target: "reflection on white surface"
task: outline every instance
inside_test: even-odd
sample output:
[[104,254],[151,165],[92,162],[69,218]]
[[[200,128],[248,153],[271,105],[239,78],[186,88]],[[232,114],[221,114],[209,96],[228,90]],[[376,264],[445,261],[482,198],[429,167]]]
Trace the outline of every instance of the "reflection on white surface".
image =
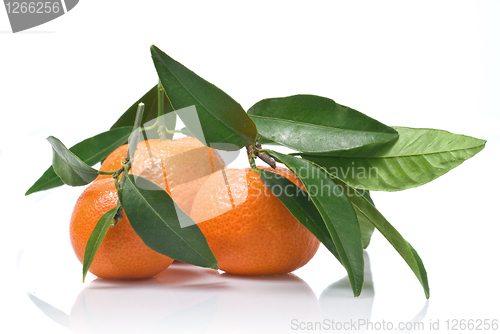
[[186,332],[205,332],[213,320],[215,303],[218,298],[218,289],[222,286],[214,279],[219,275],[217,271],[179,264],[175,264],[172,268],[157,277],[138,281],[96,279],[90,285],[83,289],[75,301],[71,310],[70,317],[71,329],[78,333],[137,333],[141,332],[148,333],[164,332],[169,328],[184,326]]
[[57,323],[77,333],[162,333],[171,332],[196,333],[276,333],[297,332],[297,326],[292,326],[293,322],[305,328],[306,324],[322,322],[326,319],[333,319],[337,322],[347,322],[353,319],[370,319],[375,294],[371,274],[369,258],[365,252],[365,285],[360,297],[354,299],[347,277],[332,284],[325,289],[318,300],[308,284],[293,274],[265,277],[236,276],[176,262],[164,272],[150,279],[138,280],[114,280],[96,279],[84,287],[74,301],[69,314],[28,292],[32,301],[44,314]]
[[[344,323],[350,323],[352,319],[363,319],[370,320],[375,295],[369,258],[368,254],[365,250],[364,254],[365,266],[365,275],[363,287],[361,295],[357,298],[353,298],[351,287],[347,276],[328,286],[321,294],[319,298],[319,302],[321,306],[322,314],[322,319],[333,319],[337,322]],[[361,327],[356,333],[365,333],[366,331]]]
[[[412,298],[402,304],[401,296],[391,300],[386,291],[380,295],[382,299],[376,299],[369,257],[365,251],[365,281],[361,297],[354,298],[347,278],[335,275],[328,282],[328,275],[335,272],[316,267],[317,277],[310,276],[306,282],[293,274],[268,277],[236,276],[180,263],[175,263],[165,271],[153,278],[142,280],[107,280],[89,277],[87,283],[81,284],[81,265],[74,255],[69,242],[44,243],[42,237],[40,243],[24,247],[18,254],[16,262],[20,281],[32,304],[41,311],[40,316],[45,317],[57,329],[80,333],[284,333],[311,332],[307,327],[331,321],[340,322],[362,319],[368,321],[395,320],[408,321],[418,313],[414,320],[423,319],[426,315],[427,305],[420,312]],[[320,251],[319,258],[307,266],[321,266],[334,258],[323,258]],[[376,287],[384,292],[383,281],[379,280]],[[410,287],[417,291],[420,299],[420,287],[416,285]],[[332,330],[320,325],[326,333]],[[318,280],[325,283],[318,289]],[[355,332],[367,332],[362,327]],[[338,333],[353,331],[334,330]],[[372,247],[377,245],[376,238]]]
[[[425,304],[418,314],[414,316],[411,320],[404,322],[405,325],[413,326],[413,329],[401,330],[396,330],[391,333],[397,334],[395,333],[412,333],[416,331],[417,331],[418,326],[417,328],[414,324],[423,324],[423,321],[426,317],[429,306],[429,300],[427,300]],[[431,328],[430,326],[429,329]]]
[[64,319],[63,312],[32,295],[30,297],[45,314],[58,323],[69,328],[77,333],[164,333],[170,329],[185,333],[233,333],[278,332],[285,332],[289,330],[291,319],[298,318],[310,321],[319,321],[321,316],[320,308],[315,294],[304,281],[292,274],[268,277],[244,277],[222,274],[214,270],[199,268],[190,265],[175,263],[169,269],[153,278],[137,281],[113,280],[96,279],[83,289],[75,301],[68,317],[69,321]]

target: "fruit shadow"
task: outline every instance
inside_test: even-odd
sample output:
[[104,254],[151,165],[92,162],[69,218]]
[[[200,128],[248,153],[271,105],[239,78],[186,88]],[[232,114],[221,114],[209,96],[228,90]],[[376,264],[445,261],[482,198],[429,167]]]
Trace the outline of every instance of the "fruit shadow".
[[[315,323],[327,319],[333,319],[337,322],[358,319],[370,320],[375,293],[372,278],[369,259],[365,252],[365,284],[361,296],[354,299],[347,276],[329,286],[321,293],[319,300],[308,284],[294,274],[271,276],[241,276],[229,274],[181,263],[175,263],[165,271],[152,278],[139,280],[122,280],[96,279],[83,289],[75,300],[69,315],[32,295],[28,295],[33,303],[55,322],[78,333],[140,333],[164,333],[168,331],[187,333],[204,333],[208,332],[233,333],[283,332],[291,328],[292,320]],[[425,317],[426,307],[413,319]]]
[[69,316],[71,329],[78,333],[164,333],[170,329],[182,329],[182,333],[203,333],[210,325],[214,317],[215,304],[218,298],[218,291],[224,286],[215,279],[220,275],[216,270],[201,268],[181,263],[175,263],[163,272],[151,278],[139,280],[114,280],[97,278],[84,288],[74,302]]
[[177,289],[186,288],[192,289],[197,287],[200,288],[213,289],[222,288],[223,284],[213,280],[220,275],[218,271],[206,268],[202,268],[180,262],[176,262],[164,271],[150,278],[138,279],[109,279],[97,278],[91,282],[89,286],[85,288],[94,290],[105,289],[168,289],[173,288]]
[[152,278],[139,280],[125,280],[95,279],[81,291],[68,315],[32,295],[31,300],[50,318],[59,324],[78,333],[92,333],[137,332],[158,333],[168,331],[187,333],[203,333],[213,329],[219,332],[233,333],[237,327],[239,333],[249,333],[262,332],[263,328],[278,332],[289,327],[290,319],[300,317],[318,321],[321,313],[316,296],[308,284],[293,274],[257,277],[245,277],[228,274],[222,274],[214,270],[201,268],[181,263],[175,263],[164,272]]

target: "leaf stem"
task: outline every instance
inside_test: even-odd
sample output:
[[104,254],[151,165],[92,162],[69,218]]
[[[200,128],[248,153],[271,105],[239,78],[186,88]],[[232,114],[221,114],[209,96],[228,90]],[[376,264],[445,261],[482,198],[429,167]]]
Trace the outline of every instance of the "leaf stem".
[[182,131],[180,130],[169,130],[168,128],[164,128],[164,131],[169,134],[182,133]]
[[123,187],[124,182],[128,175],[129,170],[131,167],[131,161],[130,161],[125,165],[123,167],[123,171],[122,176],[121,174],[118,184],[118,188],[116,189],[122,189]]
[[101,175],[112,175],[117,171],[100,171],[99,169],[98,173]]
[[129,143],[129,148],[127,152],[127,156],[125,162],[128,163],[133,157],[139,141],[140,130],[140,126],[145,108],[144,102],[143,104],[142,102],[138,104],[138,107],[135,120],[130,142]]
[[[144,103],[140,102],[138,105],[136,116],[132,133],[131,138],[129,142],[129,147],[127,151],[127,155],[123,163],[124,165],[119,169],[115,171],[111,172],[98,172],[107,175],[111,174],[115,180],[115,184],[117,191],[123,187],[123,177],[127,175],[130,168],[131,168],[133,159],[139,140],[139,136],[142,131],[140,125],[143,115],[145,107]],[[116,180],[120,177],[119,181]],[[122,174],[121,178],[120,174]]]
[[141,130],[142,131],[147,131],[152,130],[156,127],[158,126],[158,121],[156,120],[154,124],[150,126],[146,127],[142,127]]
[[[120,175],[124,170],[124,166],[121,167],[121,168],[113,172],[113,178],[118,179],[118,178]],[[128,162],[127,160],[123,162],[123,164],[127,164],[129,161]]]
[[254,155],[255,147],[252,145],[253,146],[249,145],[247,147],[246,145],[247,154],[251,168],[252,171],[256,171],[257,169],[255,161],[256,156]]
[[270,166],[274,169],[276,169],[276,162],[275,160],[271,155],[267,153],[269,151],[267,150],[263,150],[261,144],[257,143],[256,142],[254,150],[254,154]]

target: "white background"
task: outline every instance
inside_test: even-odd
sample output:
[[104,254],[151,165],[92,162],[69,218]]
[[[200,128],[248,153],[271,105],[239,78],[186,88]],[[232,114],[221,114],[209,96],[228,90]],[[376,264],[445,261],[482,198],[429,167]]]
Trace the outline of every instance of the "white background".
[[[498,282],[499,189],[500,67],[500,1],[375,1],[253,2],[94,1],[84,0],[65,16],[22,33],[12,34],[5,11],[0,8],[0,158],[2,163],[1,212],[1,326],[13,333],[50,331],[54,333],[81,332],[156,332],[239,333],[295,332],[293,323],[317,320],[349,321],[363,318],[374,323],[422,320],[428,331],[430,322],[439,321],[440,331],[445,331],[447,319],[500,319],[500,292]],[[106,130],[123,112],[158,80],[148,50],[152,43],[235,98],[246,110],[260,99],[304,93],[326,96],[390,125],[437,128],[489,140],[484,151],[434,182],[405,192],[372,194],[378,208],[418,251],[428,271],[431,295],[428,303],[412,271],[378,232],[367,251],[370,258],[373,289],[368,282],[361,297],[354,299],[344,284],[345,270],[322,247],[314,259],[292,276],[263,279],[228,277],[189,267],[171,267],[156,280],[125,283],[99,281],[81,283],[80,266],[69,245],[68,226],[73,205],[83,188],[64,187],[24,197],[24,193],[51,163],[51,148],[45,137],[55,135],[68,146]]]

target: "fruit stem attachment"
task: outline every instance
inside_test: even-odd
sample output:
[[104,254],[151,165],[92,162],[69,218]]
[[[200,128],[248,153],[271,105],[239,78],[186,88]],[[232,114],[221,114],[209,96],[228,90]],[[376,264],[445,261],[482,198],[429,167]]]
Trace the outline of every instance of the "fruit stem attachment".
[[113,219],[110,226],[114,228],[119,221],[119,220],[123,218],[123,208],[119,202],[118,207],[119,205],[117,212],[113,218]]

